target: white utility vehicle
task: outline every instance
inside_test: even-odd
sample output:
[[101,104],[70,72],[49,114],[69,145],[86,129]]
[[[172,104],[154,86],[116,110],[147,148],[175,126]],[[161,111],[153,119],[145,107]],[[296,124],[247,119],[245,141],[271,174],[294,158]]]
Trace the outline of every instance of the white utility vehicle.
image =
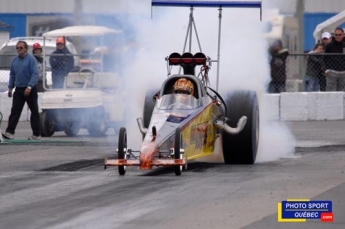
[[[88,132],[91,136],[103,136],[109,128],[115,128],[124,121],[125,113],[123,102],[123,97],[119,89],[120,81],[119,75],[115,72],[103,71],[104,56],[102,55],[99,61],[100,67],[96,68],[82,66],[79,70],[70,72],[65,78],[64,87],[60,89],[50,89],[44,92],[41,101],[41,107],[42,111],[40,114],[42,136],[50,137],[57,131],[64,131],[67,136],[76,136],[81,128],[86,128]],[[43,46],[45,43],[45,39],[61,37],[81,37],[77,39],[88,37],[93,37],[103,43],[104,37],[109,34],[119,34],[122,32],[115,30],[100,26],[73,26],[55,30],[43,34]],[[48,60],[50,57],[43,53],[43,56]]]

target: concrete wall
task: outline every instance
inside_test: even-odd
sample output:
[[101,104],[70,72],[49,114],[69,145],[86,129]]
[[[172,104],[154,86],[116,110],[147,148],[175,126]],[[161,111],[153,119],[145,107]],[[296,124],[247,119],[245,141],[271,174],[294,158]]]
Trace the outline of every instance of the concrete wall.
[[[345,97],[345,92],[315,92],[311,93],[301,92],[295,92],[297,93],[267,94],[266,94],[259,99],[261,99],[260,103],[261,113],[265,117],[271,120],[296,121],[321,120],[341,120],[345,119],[345,105],[344,101]],[[7,121],[10,114],[12,99],[8,97],[6,93],[0,94],[0,110],[3,115],[3,121]],[[20,121],[28,121],[30,118],[30,112],[26,104],[21,115]],[[43,94],[39,92],[39,105]]]
[[267,118],[274,120],[292,121],[323,120],[342,120],[345,118],[344,107],[344,92],[315,92],[311,93],[301,92],[297,92],[295,93],[285,93],[273,95],[271,94],[266,94],[262,99],[262,103],[264,107],[264,112],[268,113]]

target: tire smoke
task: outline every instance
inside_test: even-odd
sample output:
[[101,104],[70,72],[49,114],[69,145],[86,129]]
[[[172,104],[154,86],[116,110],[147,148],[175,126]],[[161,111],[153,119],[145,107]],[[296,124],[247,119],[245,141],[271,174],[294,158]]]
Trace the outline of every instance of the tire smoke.
[[[266,89],[270,79],[269,72],[269,65],[268,46],[263,33],[263,25],[259,20],[260,14],[258,9],[223,9],[220,66],[219,90],[221,95],[225,95],[228,90],[243,89],[255,90],[258,94],[260,110],[260,139],[257,162],[262,162],[276,160],[280,158],[294,156],[295,138],[284,123],[270,118],[270,114],[274,107],[267,102]],[[167,67],[164,58],[173,52],[183,53],[183,47],[187,30],[190,10],[186,8],[153,8],[151,17],[150,0],[139,1],[133,1],[133,7],[139,7],[134,2],[140,2],[139,6],[147,7],[147,14],[133,18],[129,17],[127,23],[137,24],[137,47],[135,60],[125,66],[124,77],[126,81],[127,105],[130,111],[127,117],[128,146],[133,149],[140,149],[141,137],[135,119],[142,116],[144,98],[147,90],[160,87],[162,82],[167,78]],[[201,44],[202,52],[213,59],[217,59],[218,9],[195,8],[194,12],[195,24]],[[212,88],[216,89],[216,74],[217,66],[214,62],[209,73]],[[199,52],[197,40],[193,33],[193,42],[192,53]],[[271,6],[267,2],[274,2],[271,0],[266,2],[266,6]],[[173,73],[179,73],[177,67]]]

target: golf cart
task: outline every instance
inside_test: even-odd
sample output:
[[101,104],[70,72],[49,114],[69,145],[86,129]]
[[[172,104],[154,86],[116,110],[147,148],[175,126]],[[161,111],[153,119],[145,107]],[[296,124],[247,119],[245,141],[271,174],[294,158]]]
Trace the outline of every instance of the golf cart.
[[[109,128],[113,128],[116,133],[116,127],[125,120],[124,109],[121,92],[118,89],[121,82],[118,74],[114,71],[103,71],[104,56],[102,54],[100,60],[89,60],[99,62],[100,66],[97,68],[73,63],[80,66],[72,70],[65,76],[63,88],[55,89],[47,89],[43,94],[41,102],[40,124],[42,136],[49,137],[53,135],[56,131],[64,131],[67,136],[76,136],[81,128],[86,128],[88,132],[91,136],[103,136]],[[63,36],[67,38],[72,37],[79,37],[83,39],[89,37],[95,39],[103,45],[105,35],[113,34],[119,34],[122,32],[115,30],[100,26],[73,26],[55,30],[43,34],[43,47],[45,44],[45,39]],[[43,52],[43,57],[48,61],[51,54]]]

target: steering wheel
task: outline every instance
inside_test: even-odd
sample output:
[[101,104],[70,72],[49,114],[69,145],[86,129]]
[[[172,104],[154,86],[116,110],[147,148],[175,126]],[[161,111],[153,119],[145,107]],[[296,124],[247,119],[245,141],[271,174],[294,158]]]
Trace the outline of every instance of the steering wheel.
[[[79,77],[84,83],[83,88],[86,88],[89,82],[91,82],[91,88],[94,84],[94,75],[96,72],[94,69],[90,68],[81,68],[78,73],[79,73]],[[91,74],[84,75],[80,74],[83,73],[89,73]]]

